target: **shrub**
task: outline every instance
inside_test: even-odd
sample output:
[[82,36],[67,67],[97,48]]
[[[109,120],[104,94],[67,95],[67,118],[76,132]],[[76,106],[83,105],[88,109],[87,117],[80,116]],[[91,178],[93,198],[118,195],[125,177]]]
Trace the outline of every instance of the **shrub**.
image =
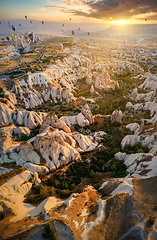
[[101,184],[100,183],[96,183],[95,182],[94,187],[96,190],[100,188],[101,186]]
[[79,124],[77,122],[74,126],[76,131],[78,131],[80,128]]
[[27,141],[29,138],[29,136],[25,134],[23,134],[22,133],[21,138],[20,140],[23,141]]
[[51,240],[57,240],[55,232],[53,227],[52,226],[52,225],[49,221],[45,226],[45,230],[42,234],[42,235],[44,238],[48,236]]
[[152,225],[155,223],[155,217],[149,216],[148,222]]
[[70,196],[71,193],[69,189],[64,189],[59,191],[61,197],[64,197],[62,198]]

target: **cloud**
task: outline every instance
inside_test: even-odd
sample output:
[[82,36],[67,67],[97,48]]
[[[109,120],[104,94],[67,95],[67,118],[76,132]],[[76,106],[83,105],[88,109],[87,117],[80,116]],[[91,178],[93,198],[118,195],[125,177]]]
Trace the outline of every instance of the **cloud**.
[[[111,16],[113,21],[114,20],[128,19],[132,17],[140,14],[144,14],[154,12],[152,13],[157,13],[157,4],[156,0],[83,0],[77,1],[79,0],[61,0],[69,6],[73,6],[73,9],[65,9],[62,11],[66,12],[71,13],[75,15],[93,18],[110,20]],[[75,4],[81,6],[82,6],[82,10],[75,9]],[[88,12],[84,10],[85,7],[88,8]],[[151,18],[153,17],[149,15],[147,18]]]
[[45,8],[54,8],[65,9],[65,7],[59,6],[45,6]]

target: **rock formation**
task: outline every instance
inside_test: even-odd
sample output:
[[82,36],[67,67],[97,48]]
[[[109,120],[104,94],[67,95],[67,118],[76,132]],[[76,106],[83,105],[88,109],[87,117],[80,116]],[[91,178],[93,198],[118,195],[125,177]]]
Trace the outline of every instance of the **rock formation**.
[[112,113],[111,118],[111,122],[116,122],[114,121],[121,123],[122,121],[122,117],[123,115],[121,110],[116,110]]

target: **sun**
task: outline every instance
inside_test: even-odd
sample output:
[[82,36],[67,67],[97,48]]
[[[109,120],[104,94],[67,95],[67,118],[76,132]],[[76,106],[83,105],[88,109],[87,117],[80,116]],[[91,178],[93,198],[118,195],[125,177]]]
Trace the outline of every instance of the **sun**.
[[126,20],[118,20],[116,21],[112,21],[109,23],[120,24],[121,25],[126,23]]

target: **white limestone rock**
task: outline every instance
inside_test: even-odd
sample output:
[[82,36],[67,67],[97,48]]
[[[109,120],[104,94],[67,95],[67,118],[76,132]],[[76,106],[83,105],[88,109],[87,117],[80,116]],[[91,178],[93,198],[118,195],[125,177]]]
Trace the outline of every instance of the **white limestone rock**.
[[89,104],[85,104],[82,108],[81,113],[86,117],[84,118],[88,119],[89,123],[92,124],[94,123],[94,119],[90,109],[88,105]]
[[152,155],[157,156],[157,145],[151,145],[149,148],[149,153],[154,154]]
[[136,129],[140,127],[141,126],[137,123],[131,123],[127,125],[126,124],[126,128],[127,128],[131,131],[135,131]]
[[1,204],[3,208],[3,218],[14,216],[18,215],[17,214],[17,210],[15,204],[12,203],[8,201],[2,201]]
[[138,94],[138,91],[136,87],[135,90],[134,88],[131,94],[130,97],[133,101],[135,101]]
[[36,173],[46,174],[50,171],[49,170],[46,166],[42,166],[31,163],[24,163],[23,167],[25,168],[29,171],[33,173],[38,172]]
[[77,116],[77,123],[78,123],[80,127],[84,127],[90,125],[90,121],[89,123],[88,119],[86,119],[82,113],[79,113]]
[[31,134],[30,133],[30,129],[26,127],[16,127],[18,128],[14,128],[11,130],[11,134],[14,135],[18,135],[20,138],[22,134],[27,135]]
[[116,110],[112,113],[111,118],[111,122],[116,122],[114,121],[121,123],[122,121],[122,117],[123,115],[121,110]]
[[61,165],[59,164],[63,164],[64,165],[73,160],[73,161],[78,160],[81,158],[79,153],[73,148],[74,144],[71,140],[71,144],[67,143],[64,139],[64,132],[62,131],[54,131],[49,134],[45,133],[46,134],[41,134],[37,136],[36,137],[34,141],[34,148],[40,151],[41,155],[42,155],[46,162],[46,166],[51,170],[58,168]]
[[90,89],[90,94],[94,95],[95,93],[95,91],[93,85],[92,85]]
[[19,156],[20,157],[26,162],[30,162],[36,164],[40,164],[40,158],[38,154],[34,151],[32,150],[34,149],[30,148],[26,147],[28,148],[23,148],[21,151],[20,149]]
[[74,133],[74,138],[78,143],[80,147],[83,151],[92,151],[97,145],[97,143],[93,143],[93,138],[90,136],[86,136],[79,133],[75,134]]
[[65,122],[60,119],[57,119],[59,118],[55,115],[48,115],[50,116],[45,116],[43,120],[43,122],[39,131],[41,133],[47,126],[51,126],[51,127],[59,129],[63,129],[65,132],[70,133],[71,131],[69,127],[67,126]]
[[8,124],[13,122],[12,118],[13,110],[10,108],[5,104],[1,102],[0,103],[0,125],[8,125]]
[[65,121],[65,124],[69,127],[70,127],[77,123],[77,116],[64,116],[59,119],[62,120],[64,123]]
[[118,152],[115,154],[115,158],[120,160],[124,160],[126,156],[126,153]]
[[33,149],[33,145],[28,141],[24,141],[20,143],[20,150],[24,149],[29,148]]
[[8,107],[9,108],[13,110],[15,110],[15,108],[14,104],[7,99],[3,98],[0,98],[0,102],[1,102],[7,105]]
[[132,147],[136,145],[140,140],[140,136],[136,135],[127,135],[122,139],[121,143],[122,149],[125,149],[127,146],[131,146]]
[[133,106],[131,102],[128,102],[126,105],[126,109],[130,110],[134,107]]

